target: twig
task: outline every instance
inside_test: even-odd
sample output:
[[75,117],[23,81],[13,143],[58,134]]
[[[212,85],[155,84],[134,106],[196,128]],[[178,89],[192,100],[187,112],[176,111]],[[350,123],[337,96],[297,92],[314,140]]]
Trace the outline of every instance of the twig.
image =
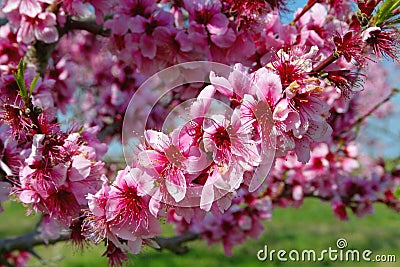
[[[16,237],[4,238],[0,239],[0,255],[9,252],[16,250],[21,250],[28,251],[32,252],[34,247],[40,245],[56,244],[56,243],[70,240],[70,232],[66,231],[62,232],[58,238],[48,240],[48,242],[44,241],[39,231],[35,231]],[[156,249],[161,251],[164,249],[169,250],[177,254],[183,254],[188,252],[188,247],[183,245],[184,243],[198,239],[200,235],[188,232],[182,235],[171,237],[157,237],[150,239],[154,241],[159,245]],[[35,256],[40,258],[40,256],[36,255]]]
[[49,244],[54,244],[62,241],[66,241],[70,239],[70,232],[62,232],[58,238],[48,240],[47,244],[43,239],[40,232],[35,231],[20,236],[14,237],[4,238],[0,239],[0,254],[4,254],[4,253],[12,251],[17,250],[31,251],[35,246]]
[[59,37],[58,41],[51,43],[45,43],[41,41],[37,41],[29,47],[24,59],[25,62],[34,64],[36,66],[36,70],[43,78],[52,52],[53,52],[62,36],[71,31],[76,30],[84,30],[92,33],[97,35],[106,36],[104,37],[110,36],[110,29],[104,29],[102,25],[98,25],[93,21],[80,21],[69,18],[68,17],[64,27],[58,27]]
[[317,3],[321,0],[310,0],[304,7],[300,13],[293,19],[294,20],[290,22],[290,25],[294,25],[301,17]]
[[66,24],[63,30],[67,32],[73,30],[84,30],[94,34],[99,35],[106,37],[109,37],[111,32],[110,29],[106,29],[101,25],[96,24],[94,21],[82,21],[71,19],[69,19]]
[[311,73],[318,73],[323,70],[328,66],[336,61],[340,56],[339,54],[334,52],[322,62],[311,71]]
[[362,116],[360,117],[337,134],[336,133],[335,137],[339,137],[342,134],[353,128],[355,126],[359,124],[363,121],[368,117],[380,107],[387,102],[395,95],[400,92],[400,89],[394,88],[390,94],[384,99],[378,103],[368,112]]
[[183,254],[188,252],[188,248],[187,246],[183,246],[183,244],[187,242],[196,240],[196,239],[200,238],[200,235],[194,233],[188,232],[184,234],[179,236],[165,238],[163,237],[157,237],[153,239],[160,247],[161,248],[156,248],[161,251],[164,249],[170,250],[172,252],[176,254]]

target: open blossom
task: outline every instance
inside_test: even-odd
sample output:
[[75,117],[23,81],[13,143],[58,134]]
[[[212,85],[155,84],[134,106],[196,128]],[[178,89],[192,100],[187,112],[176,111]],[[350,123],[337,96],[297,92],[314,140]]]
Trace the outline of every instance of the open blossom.
[[220,167],[227,168],[234,163],[238,163],[244,166],[249,166],[250,168],[259,164],[260,160],[260,156],[254,141],[250,139],[250,134],[252,130],[252,124],[250,123],[242,124],[240,118],[240,110],[235,108],[230,121],[221,115],[215,115],[210,118],[205,120],[203,124],[204,132],[204,136],[203,136],[205,151],[212,153],[214,162]]
[[138,169],[130,169],[128,168],[123,171],[120,171],[116,179],[111,186],[108,196],[106,208],[106,219],[111,231],[120,238],[138,243],[139,248],[140,250],[141,242],[140,238],[150,238],[160,233],[161,229],[157,220],[149,211],[149,202],[150,196],[147,195],[153,184],[151,177],[150,177]]
[[194,3],[190,1],[183,1],[191,19],[189,26],[189,36],[195,38],[194,42],[205,41],[209,37],[214,45],[220,48],[226,48],[232,46],[232,45],[236,39],[236,35],[232,28],[228,27],[229,23],[228,19],[221,11],[222,6],[220,2],[215,2],[207,0],[199,0]]
[[[142,245],[144,239],[153,237],[161,233],[161,228],[157,219],[151,213],[149,209],[149,203],[150,197],[147,192],[153,187],[153,180],[139,169],[127,167],[125,170],[119,171],[117,177],[113,183],[109,185],[107,179],[103,176],[103,186],[97,193],[88,195],[89,209],[86,213],[82,228],[84,236],[97,244],[107,237],[109,243],[112,243],[115,248],[122,256],[128,253],[136,254],[140,252]],[[112,262],[115,255],[110,251],[106,254]]]
[[41,3],[53,4],[54,0],[6,0],[2,10],[3,12],[8,13],[17,9],[18,9],[19,13],[28,16],[32,18],[36,17],[39,13],[41,13],[43,9]]
[[95,160],[96,156],[95,150],[76,132],[67,136],[59,135],[57,139],[50,135],[39,134],[33,135],[33,143],[30,154],[25,161],[25,166],[20,170],[21,182],[20,188],[17,190],[20,200],[24,203],[32,205],[33,210],[43,212],[58,220],[63,226],[68,227],[79,215],[81,207],[87,205],[86,195],[89,193],[95,193],[101,186],[97,177],[100,175],[103,164]]
[[377,57],[386,56],[390,57],[394,60],[399,61],[399,57],[398,57],[400,49],[400,35],[397,30],[393,30],[385,31],[379,27],[371,27],[362,32],[362,40],[372,47],[374,52]]
[[44,12],[39,14],[34,18],[29,17],[24,15],[21,20],[21,25],[18,31],[17,38],[17,42],[22,42],[28,44],[32,43],[35,39],[40,40],[46,43],[53,43],[57,41],[59,37],[58,31],[56,27],[57,22],[56,19],[56,14],[48,12]]
[[201,161],[196,161],[196,158],[201,158],[201,154],[198,148],[187,146],[191,143],[187,143],[179,138],[179,131],[176,131],[169,136],[161,132],[151,130],[147,130],[145,134],[146,142],[150,148],[139,153],[139,163],[151,172],[156,172],[152,175],[161,177],[156,179],[163,186],[167,189],[168,193],[173,197],[176,202],[180,202],[185,197],[187,185],[185,174],[195,172],[199,169],[197,165],[202,165]]

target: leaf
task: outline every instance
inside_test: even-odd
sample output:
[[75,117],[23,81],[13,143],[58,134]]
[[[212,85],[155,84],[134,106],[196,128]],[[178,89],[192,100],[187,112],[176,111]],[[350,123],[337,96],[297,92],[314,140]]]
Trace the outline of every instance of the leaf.
[[380,25],[392,17],[393,17],[393,13],[400,5],[400,0],[388,0],[384,2],[383,3],[379,8],[376,13],[375,18],[375,25]]
[[27,89],[25,85],[25,81],[24,76],[25,66],[22,59],[21,59],[18,66],[17,72],[14,72],[13,74],[16,82],[19,88],[19,93],[21,96],[24,102],[28,101],[29,97]]
[[32,81],[30,87],[30,96],[31,96],[38,80],[38,79],[40,76],[41,75],[37,74]]

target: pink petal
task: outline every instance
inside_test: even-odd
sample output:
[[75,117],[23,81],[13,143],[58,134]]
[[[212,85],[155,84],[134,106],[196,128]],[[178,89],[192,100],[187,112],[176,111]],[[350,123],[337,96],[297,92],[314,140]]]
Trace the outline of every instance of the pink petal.
[[88,177],[90,173],[92,162],[81,155],[77,155],[79,156],[74,156],[72,159],[72,163],[69,178],[72,181],[79,181],[84,179]]
[[33,18],[37,16],[42,10],[40,3],[36,0],[21,0],[21,2],[19,10],[21,14],[24,14],[28,16]]
[[223,35],[227,30],[227,29],[229,22],[228,18],[224,15],[222,14],[216,14],[216,16],[215,14],[208,25],[207,23],[207,28],[210,34]]
[[126,23],[127,19],[125,16],[120,16],[116,15],[112,20],[108,20],[104,23],[104,27],[107,28],[111,29],[112,33],[118,35],[123,35],[128,32],[128,23]]
[[[147,22],[147,21],[144,17],[140,16],[136,16],[128,19],[128,27],[131,31],[133,33],[144,33],[145,31],[145,26]],[[126,24],[126,21],[125,22]]]
[[211,85],[208,85],[201,91],[197,98],[197,101],[193,102],[190,114],[191,118],[202,118],[206,114],[208,110],[214,95],[216,91],[215,87]]
[[141,50],[143,56],[149,58],[149,59],[153,59],[155,57],[157,48],[153,37],[146,34],[143,34],[140,39],[139,47]]
[[232,46],[236,39],[236,36],[232,29],[228,29],[228,30],[225,34],[221,35],[211,35],[211,41],[216,45],[221,48],[228,48]]
[[133,241],[128,241],[128,245],[129,251],[131,254],[139,254],[140,250],[141,252],[142,244],[142,240],[141,238],[137,238]]
[[168,176],[165,182],[166,183],[166,187],[168,191],[175,200],[176,202],[180,202],[185,197],[186,191],[186,181],[185,177],[181,171],[177,170],[177,171],[173,173]]
[[210,81],[215,88],[221,93],[226,96],[230,98],[233,96],[233,88],[229,81],[225,78],[220,76],[217,76],[212,70],[210,73]]
[[7,13],[8,13],[16,9],[17,9],[20,4],[21,0],[6,0],[6,3],[2,10],[2,12]]
[[35,36],[37,40],[40,40],[46,43],[54,43],[58,40],[59,36],[58,31],[56,27],[46,27],[41,30],[37,29],[35,31]]
[[61,227],[54,219],[50,218],[51,217],[47,215],[43,217],[41,224],[41,229],[40,234],[42,238],[45,242],[47,244],[50,239],[57,239],[60,235]]
[[180,31],[176,34],[175,39],[178,43],[179,43],[181,52],[182,51],[185,52],[191,51],[193,49],[193,45],[188,36],[188,34],[183,31]]
[[22,42],[26,44],[28,44],[34,41],[35,40],[34,36],[33,27],[29,22],[22,20],[21,23],[21,25],[18,31],[17,36],[17,40],[18,42]]
[[152,130],[146,130],[145,135],[146,142],[154,149],[160,152],[162,152],[166,150],[170,145],[170,138],[165,134],[164,133]]
[[47,12],[43,12],[38,15],[38,19],[40,20],[40,25],[45,26],[43,27],[55,26],[57,23],[57,19],[55,14],[53,13]]
[[161,197],[162,199],[161,193],[159,188],[158,187],[154,193],[153,193],[151,198],[149,202],[149,210],[152,215],[156,217],[158,217],[158,214],[161,208],[161,202],[160,204]]
[[165,163],[167,163],[167,159],[163,155],[158,152],[154,150],[147,150],[143,151],[138,154],[138,158],[140,165],[146,168],[155,168],[164,166]]
[[50,176],[56,187],[60,187],[60,186],[64,185],[65,182],[67,177],[67,167],[65,164],[61,163],[51,169]]
[[206,211],[210,211],[212,205],[214,201],[214,188],[213,184],[208,184],[206,183],[203,188],[200,201],[200,207],[201,209]]
[[308,162],[310,159],[310,140],[309,142],[308,138],[303,138],[301,139],[296,139],[295,146],[296,144],[295,151],[298,160],[299,161],[304,164]]
[[271,104],[275,104],[282,94],[282,86],[281,81],[279,76],[271,71],[265,68],[261,68],[255,72],[256,88],[257,91],[256,94],[260,100],[268,101]]

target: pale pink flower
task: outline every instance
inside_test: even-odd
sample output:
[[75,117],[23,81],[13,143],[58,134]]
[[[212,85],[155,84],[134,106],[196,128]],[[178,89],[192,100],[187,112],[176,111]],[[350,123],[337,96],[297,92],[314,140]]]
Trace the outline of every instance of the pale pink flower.
[[2,12],[7,13],[8,13],[15,10],[19,8],[19,13],[26,15],[32,18],[36,17],[41,11],[42,13],[42,7],[41,3],[45,3],[50,4],[54,2],[54,0],[7,0],[3,6]]
[[48,12],[44,12],[39,14],[35,18],[31,18],[27,16],[23,16],[21,21],[21,25],[18,31],[17,38],[17,42],[23,42],[27,44],[32,43],[35,39],[40,40],[46,43],[53,43],[57,41],[59,37],[58,31],[56,27],[57,23],[56,18],[56,14]]
[[[194,151],[190,149],[187,142],[181,141],[182,136],[179,138],[179,131],[174,132],[171,136],[165,135],[164,133],[151,130],[147,130],[145,133],[146,142],[151,149],[145,150],[139,153],[139,163],[146,168],[155,171],[155,175],[160,177],[159,182],[166,187],[167,190],[176,202],[180,202],[185,197],[187,186],[185,174],[193,171],[196,172],[200,169],[201,162],[197,162],[196,158],[201,157],[201,153],[196,153],[199,151],[194,146]],[[192,163],[196,163],[192,167]]]
[[[149,204],[150,196],[146,195],[149,190],[153,187],[153,179],[137,168],[131,169],[127,167],[125,170],[119,172],[117,177],[111,186],[108,195],[107,203],[105,207],[105,218],[110,230],[116,237],[109,235],[108,237],[112,242],[123,250],[135,254],[139,252],[141,248],[143,238],[150,238],[161,233],[161,228],[159,222],[151,213],[149,209]],[[120,238],[127,241],[126,245],[117,239]]]

